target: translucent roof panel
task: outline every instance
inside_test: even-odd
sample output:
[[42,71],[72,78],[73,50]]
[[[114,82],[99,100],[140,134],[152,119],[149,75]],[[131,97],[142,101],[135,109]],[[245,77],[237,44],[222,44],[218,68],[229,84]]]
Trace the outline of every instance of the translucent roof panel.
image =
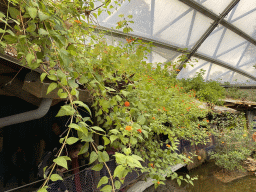
[[244,76],[240,74],[236,73],[234,73],[232,80],[229,82],[232,84],[254,84],[255,86],[256,82],[256,81],[255,81]]
[[[192,61],[191,65],[187,65],[187,67],[182,69],[178,76],[179,79],[184,78],[191,78],[197,75],[197,73],[202,72],[203,72],[204,75],[203,76],[205,80],[215,80],[221,82],[227,82],[228,78],[229,80],[231,76],[230,70],[226,68],[214,64],[198,58],[192,57]],[[197,60],[198,62],[195,61]]]
[[229,20],[229,22],[243,31],[255,39],[256,39],[256,1],[245,0],[241,0],[235,7],[230,14],[232,16]]
[[211,11],[218,15],[223,12],[226,7],[230,4],[232,0],[195,0],[196,2],[201,4],[205,7],[209,9]]
[[196,42],[207,29],[211,24],[213,20],[194,10],[188,6],[176,0],[161,0],[161,4],[157,1],[152,0],[131,0],[131,2],[125,2],[113,15],[109,16],[106,14],[101,15],[98,20],[100,25],[106,27],[115,27],[118,21],[123,20],[117,15],[124,14],[126,19],[128,15],[133,15],[134,24],[129,24],[132,29],[134,30],[133,34],[140,35],[146,37],[152,38],[152,39],[179,46],[184,48],[189,47]]

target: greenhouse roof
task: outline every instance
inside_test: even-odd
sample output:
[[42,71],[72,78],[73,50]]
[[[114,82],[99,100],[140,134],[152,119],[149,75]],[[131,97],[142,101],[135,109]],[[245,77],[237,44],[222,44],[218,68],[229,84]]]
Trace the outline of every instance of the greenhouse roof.
[[[157,0],[132,0],[126,1],[112,14],[103,13],[99,16],[98,21],[101,28],[106,30],[115,28],[117,22],[120,21],[119,15],[124,14],[125,19],[129,15],[133,15],[133,21],[135,22],[128,25],[133,29],[132,35],[140,37],[146,41],[152,41],[155,46],[152,48],[152,52],[149,57],[148,61],[153,63],[158,62],[164,63],[169,61],[173,61],[182,53],[176,49],[183,48],[188,48],[189,58],[198,60],[198,62],[194,62],[193,67],[189,65],[184,69],[181,62],[178,78],[187,78],[195,76],[201,69],[205,70],[204,76],[205,80],[216,80],[223,83],[256,85],[256,70],[254,66],[256,63],[256,0]],[[128,36],[120,31],[112,30],[111,34],[117,37],[121,37]]]

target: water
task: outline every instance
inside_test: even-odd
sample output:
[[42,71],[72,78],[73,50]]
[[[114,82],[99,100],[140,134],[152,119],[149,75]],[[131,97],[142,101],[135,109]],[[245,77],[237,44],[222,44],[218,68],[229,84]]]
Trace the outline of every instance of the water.
[[[219,168],[212,163],[206,163],[188,173],[191,177],[198,175],[198,180],[194,180],[194,186],[186,184],[185,182],[182,183],[182,187],[186,189],[187,192],[256,192],[256,176],[248,176],[235,180],[232,181],[228,183],[224,183],[220,181],[214,177],[213,173],[219,170]],[[179,174],[184,175],[184,172],[179,172]]]

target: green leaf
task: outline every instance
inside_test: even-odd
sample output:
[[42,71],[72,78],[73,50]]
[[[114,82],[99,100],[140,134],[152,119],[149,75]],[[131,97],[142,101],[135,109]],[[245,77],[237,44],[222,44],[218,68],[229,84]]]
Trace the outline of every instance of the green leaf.
[[179,179],[177,179],[177,182],[180,187],[181,184],[181,180]]
[[67,169],[68,169],[67,165],[67,161],[65,157],[63,156],[61,156],[57,158],[52,161],[54,162],[58,165]]
[[68,94],[65,92],[63,92],[63,89],[59,89],[57,94],[59,94],[57,95],[61,98],[67,98]]
[[[20,13],[17,9],[13,7],[9,7],[9,12],[11,16],[13,19],[17,19],[17,16],[21,15],[20,14]],[[1,15],[0,17],[1,19]]]
[[44,29],[40,28],[39,31],[39,35],[49,35],[48,31],[47,31]]
[[97,161],[98,155],[95,153],[97,152],[92,151],[90,155],[90,160],[89,164],[93,163],[96,159]]
[[78,88],[78,85],[75,81],[75,79],[70,79],[68,80],[68,84],[69,84],[71,88]]
[[27,7],[28,12],[32,19],[33,18],[34,19],[37,15],[37,9],[33,7],[29,7],[28,9]]
[[57,79],[58,79],[56,75],[52,74],[53,75],[49,75],[47,76],[50,80],[57,81]]
[[133,15],[128,15],[128,18],[132,19],[133,17]]
[[[5,16],[1,11],[0,14],[0,18],[4,18]],[[10,6],[10,8],[11,8],[11,7]]]
[[112,143],[119,137],[115,135],[111,135],[110,138],[111,143]]
[[137,122],[141,125],[143,125],[144,124],[146,120],[144,116],[142,115],[140,115],[137,120]]
[[9,43],[11,44],[16,43],[17,43],[17,39],[18,40],[16,36],[9,35],[5,35],[3,38]]
[[117,180],[116,180],[114,184],[116,189],[120,189],[121,185],[121,182]]
[[83,132],[82,128],[78,125],[74,123],[73,123],[69,125],[69,127],[75,129],[75,130]]
[[91,127],[91,128],[97,131],[105,132],[103,129],[97,126],[95,126]]
[[79,142],[79,139],[75,137],[69,137],[66,141],[67,144],[71,145],[77,142],[78,140]]
[[66,77],[66,76],[61,70],[57,70],[57,75],[60,79],[64,77]]
[[114,156],[116,157],[116,160],[117,164],[121,164],[125,163],[126,159],[127,159],[125,155],[120,153],[116,152]]
[[125,169],[126,168],[121,165],[118,165],[115,170],[114,173],[113,177],[118,177],[120,180],[123,176],[123,173]]
[[75,101],[72,103],[77,104],[80,106],[85,108],[90,114],[91,115],[92,115],[91,112],[90,108],[84,103],[81,101]]
[[98,146],[97,147],[97,148],[99,151],[105,148],[101,145],[100,145]]
[[137,139],[133,137],[130,137],[130,142],[133,146],[134,145],[137,143]]
[[98,151],[98,158],[99,162],[105,162],[109,161],[109,156],[107,152],[106,151],[100,152],[102,151]]
[[131,157],[139,161],[143,161],[144,163],[144,160],[140,157],[136,155],[132,155]]
[[92,133],[91,132],[86,135],[82,134],[84,135],[81,137],[79,138],[83,141],[88,142],[93,142],[94,141],[92,137]]
[[79,153],[79,155],[82,154],[86,153],[88,151],[89,147],[89,142],[86,142],[85,145],[84,144]]
[[99,171],[103,168],[103,164],[96,164],[96,165],[91,168],[91,169],[95,171]]
[[107,185],[103,187],[100,191],[105,192],[112,192],[112,186],[111,185]]
[[122,98],[118,95],[116,95],[116,97],[118,101],[122,101]]
[[69,105],[63,105],[65,106],[61,106],[61,108],[56,116],[56,117],[63,116],[70,116],[74,114],[75,113],[75,109],[74,109]]
[[64,139],[65,138],[60,138],[59,143],[63,143]]
[[122,90],[121,89],[121,93],[126,97],[129,93],[129,92]]
[[41,11],[38,11],[38,14],[40,21],[43,21],[50,18],[51,17],[45,14]]
[[101,178],[97,186],[98,189],[101,185],[108,183],[109,178],[106,176],[105,176]]
[[43,73],[40,75],[40,79],[42,83],[43,82],[47,74],[48,73]]
[[47,93],[45,94],[48,94],[56,88],[57,88],[57,83],[54,83],[54,82],[50,84],[47,90]]
[[64,78],[61,78],[61,84],[65,86],[67,85],[67,81],[66,77],[62,77]]
[[26,57],[26,62],[27,60],[28,65],[31,65],[32,61],[36,58],[35,57],[33,54],[29,53],[28,53]]
[[42,188],[37,191],[38,192],[49,192],[47,190],[48,186],[46,186]]
[[[15,36],[15,34],[9,29],[5,31],[7,32],[5,33],[8,33],[13,36]],[[21,34],[19,37],[20,39]],[[26,36],[25,35],[25,37],[26,37]]]
[[50,180],[54,181],[52,182],[59,180],[63,180],[63,179],[60,175],[56,174],[52,174],[50,178]]
[[84,75],[80,77],[82,78],[79,79],[79,81],[81,84],[85,84],[89,81],[88,80]]
[[131,149],[129,148],[123,148],[124,153],[127,155],[131,154]]
[[104,144],[105,146],[109,144],[110,142],[110,141],[107,137],[103,136]]

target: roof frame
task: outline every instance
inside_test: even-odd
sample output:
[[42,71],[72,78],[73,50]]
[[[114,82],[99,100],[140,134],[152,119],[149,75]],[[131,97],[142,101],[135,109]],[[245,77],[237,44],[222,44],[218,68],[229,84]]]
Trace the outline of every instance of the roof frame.
[[[238,4],[240,0],[233,0],[225,9],[220,15],[215,18],[213,23],[211,25],[201,37],[196,43],[191,50],[189,55],[188,55],[186,60],[185,60],[179,65],[178,69],[180,70],[182,69],[184,64],[192,57],[203,43],[209,36],[214,30],[224,19],[233,8]],[[195,6],[191,8],[197,9],[196,10],[200,8],[201,12],[202,13],[207,16],[208,16],[209,10],[203,7],[204,6],[199,7],[196,6],[196,2],[189,0],[178,0],[190,6],[191,4]],[[219,44],[221,42],[220,40]],[[177,73],[179,73],[178,71]]]
[[[221,17],[211,11],[200,4],[192,0],[180,0],[178,1],[182,2],[192,8],[198,11],[204,15],[216,21],[217,20]],[[224,19],[220,21],[220,24],[237,34],[256,46],[256,40],[252,38],[247,34],[232,24],[231,24]],[[232,4],[234,2],[233,0]],[[236,5],[238,3],[237,1]]]

